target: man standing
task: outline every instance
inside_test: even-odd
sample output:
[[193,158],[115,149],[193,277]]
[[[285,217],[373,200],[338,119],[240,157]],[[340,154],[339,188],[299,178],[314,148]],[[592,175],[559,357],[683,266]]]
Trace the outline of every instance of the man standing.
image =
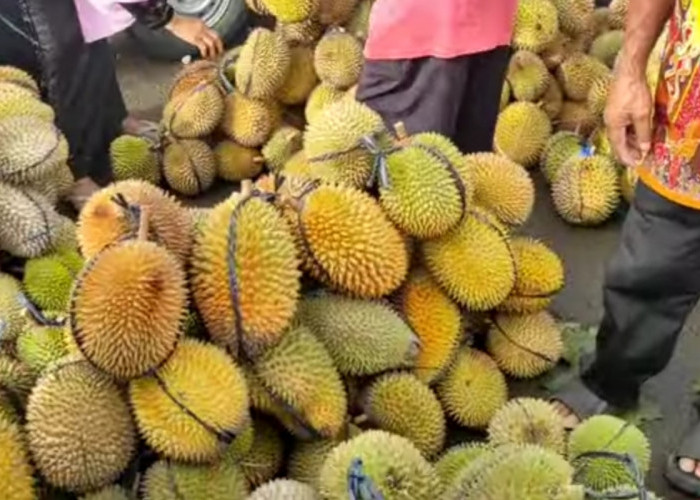
[[[570,426],[594,414],[606,411],[608,407],[627,408],[637,405],[641,384],[664,369],[670,360],[684,322],[700,297],[700,58],[700,0],[630,0],[624,44],[616,69],[605,117],[609,138],[619,159],[629,167],[637,167],[640,178],[633,203],[623,227],[620,246],[607,271],[604,288],[605,313],[598,334],[596,357],[579,380],[571,384],[555,397]],[[668,480],[682,490],[700,497],[700,428],[700,424],[687,435],[676,454],[669,458],[666,474]],[[645,77],[645,70],[653,45],[668,20],[669,30],[654,104]]]
[[503,83],[510,53],[509,49],[517,4],[517,0],[377,0],[371,13],[369,32],[365,50],[366,63],[358,88],[357,99],[379,113],[389,127],[403,121],[409,134],[427,131],[438,132],[451,138],[464,153],[491,151]]

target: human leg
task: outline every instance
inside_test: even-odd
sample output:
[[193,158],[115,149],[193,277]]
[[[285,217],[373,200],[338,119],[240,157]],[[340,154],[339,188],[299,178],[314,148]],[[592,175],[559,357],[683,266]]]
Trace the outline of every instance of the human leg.
[[471,56],[469,77],[463,91],[463,95],[457,119],[457,128],[455,134],[455,141],[457,145],[464,153],[488,152],[493,150],[493,138],[499,111],[502,88],[510,54],[510,47],[499,47],[492,50]]
[[419,59],[391,61],[387,60],[367,61],[360,80],[357,93],[357,100],[367,105],[381,115],[387,127],[392,128],[397,122],[402,122],[409,134],[424,132],[437,132],[454,139],[461,96],[469,73],[469,56],[451,59],[423,58]]
[[554,398],[561,402],[560,409],[569,417],[572,412],[578,421],[600,411],[602,407],[593,404],[595,398],[616,407],[631,407],[637,402],[641,385],[664,368],[669,361],[686,318],[696,304],[700,291],[700,212],[674,203],[657,194],[640,182],[636,189],[635,199],[624,224],[619,249],[609,265],[604,286],[604,316],[598,334],[595,358],[582,375],[582,383],[577,381]]

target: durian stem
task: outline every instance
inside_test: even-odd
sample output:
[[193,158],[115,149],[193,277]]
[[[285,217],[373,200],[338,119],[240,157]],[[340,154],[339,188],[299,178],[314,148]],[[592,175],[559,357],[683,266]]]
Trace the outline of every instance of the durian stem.
[[398,121],[394,126],[397,138],[400,142],[404,142],[408,137],[408,135],[407,131],[405,127],[405,123],[401,121]]
[[353,419],[353,423],[357,425],[361,425],[367,422],[369,419],[366,414],[362,414],[360,415],[359,415]]
[[264,157],[260,156],[257,156],[252,159],[253,163],[257,165],[260,165],[265,163],[265,161]]
[[251,196],[252,194],[253,188],[253,184],[252,180],[248,179],[241,181],[241,187],[240,191],[243,197],[243,198],[247,198]]
[[148,238],[148,233],[150,213],[150,207],[145,206],[141,207],[139,219],[139,225],[137,235],[137,241],[146,241]]

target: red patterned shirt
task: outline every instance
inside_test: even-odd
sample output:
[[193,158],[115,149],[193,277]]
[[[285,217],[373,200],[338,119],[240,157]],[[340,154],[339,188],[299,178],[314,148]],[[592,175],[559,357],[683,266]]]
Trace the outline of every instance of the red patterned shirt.
[[656,93],[654,130],[651,153],[644,164],[638,168],[640,180],[663,196],[685,206],[700,209],[700,27],[700,0],[678,0],[668,28],[668,39],[664,50]]

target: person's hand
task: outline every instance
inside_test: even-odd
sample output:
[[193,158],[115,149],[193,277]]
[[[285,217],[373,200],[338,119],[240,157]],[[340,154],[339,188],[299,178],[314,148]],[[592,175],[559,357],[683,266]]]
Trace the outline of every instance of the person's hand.
[[636,71],[619,67],[611,85],[604,116],[608,136],[612,147],[619,161],[629,167],[636,167],[650,151],[652,135],[652,97],[643,71]]
[[224,51],[223,43],[217,32],[207,27],[203,21],[196,18],[174,15],[172,19],[166,28],[176,36],[186,42],[197,47],[204,58],[214,58]]

